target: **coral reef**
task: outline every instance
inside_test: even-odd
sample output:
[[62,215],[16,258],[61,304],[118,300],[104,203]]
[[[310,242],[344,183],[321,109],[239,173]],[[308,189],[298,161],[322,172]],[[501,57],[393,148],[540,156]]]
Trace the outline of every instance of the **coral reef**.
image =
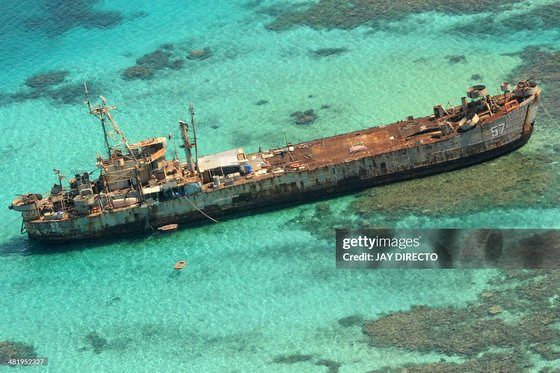
[[[560,280],[560,271],[506,271],[489,282],[493,287],[491,291],[482,292],[476,301],[472,302],[461,308],[435,308],[424,306],[416,306],[407,311],[392,313],[364,323],[364,332],[371,337],[370,343],[377,347],[399,347],[410,351],[431,352],[462,356],[467,358],[463,364],[443,362],[388,368],[379,371],[399,371],[404,368],[408,372],[517,371],[525,371],[532,366],[531,360],[526,351],[539,355],[543,360],[554,361],[560,359],[560,351],[556,349],[560,342],[560,331],[556,326],[560,319],[560,309],[550,300],[560,296],[558,284]],[[502,314],[508,312],[507,321],[501,319]],[[495,348],[503,348],[504,352],[494,353]]]
[[34,347],[25,343],[21,342],[13,341],[0,341],[0,365],[5,365],[11,359],[23,359],[36,358],[37,356]]
[[466,57],[463,55],[448,55],[450,56],[446,56],[446,58],[450,64],[465,63],[466,63]]
[[[135,65],[127,68],[122,73],[122,79],[129,80],[142,79],[147,80],[153,78],[157,72],[167,69],[176,70],[182,69],[185,65],[185,60],[181,54],[172,43],[165,43],[155,50],[138,58]],[[208,48],[197,50],[192,50],[188,53],[186,58],[192,60],[201,60],[206,59],[212,56],[212,51]]]
[[[514,82],[524,79],[536,79],[543,88],[542,103],[553,118],[560,118],[560,105],[555,104],[560,101],[560,50],[556,49],[552,49],[542,46],[530,46],[517,53],[522,60],[522,63],[508,75],[508,80]],[[547,126],[548,124],[555,132],[558,128],[551,122],[549,117],[541,110],[537,119],[539,125]],[[550,144],[551,147],[557,144]]]
[[290,355],[282,355],[278,356],[273,359],[273,363],[280,364],[293,364],[308,361],[313,359],[313,355],[303,354],[292,354]]
[[372,344],[378,347],[391,346],[423,352],[434,351],[446,354],[454,354],[470,356],[474,356],[485,349],[485,344],[500,347],[514,347],[514,332],[502,321],[498,319],[486,320],[480,320],[476,318],[476,310],[448,308],[435,309],[423,306],[415,306],[410,311],[393,313],[374,321],[365,323],[364,331],[372,338]]
[[148,79],[154,76],[154,71],[148,67],[144,66],[133,66],[128,68],[123,71],[123,78],[127,80],[140,79]]
[[171,59],[172,53],[166,50],[157,49],[137,59],[135,65],[124,70],[122,75],[125,80],[144,79],[149,79],[153,77],[155,73],[168,67],[175,67]]
[[470,35],[477,34],[486,36],[491,35],[500,35],[513,32],[525,31],[550,30],[558,27],[558,20],[560,17],[560,3],[556,2],[552,3],[537,5],[533,7],[519,8],[516,10],[520,11],[527,10],[524,12],[515,14],[508,17],[496,17],[496,15],[483,15],[473,18],[471,22],[459,24],[451,27],[451,31],[456,32],[462,35]]
[[[282,355],[276,356],[271,363],[277,364],[292,365],[290,364],[306,363],[304,362],[310,363],[314,360],[314,356],[309,354],[305,354],[295,353],[297,354]],[[335,361],[327,359],[319,359],[312,363],[316,366],[322,366],[327,368],[327,372],[332,373],[337,373],[342,365]]]
[[[70,71],[65,70],[57,70],[55,71],[46,72],[36,74],[28,78],[25,82],[26,87],[16,92],[2,94],[4,103],[9,103],[40,99],[47,99],[59,104],[74,104],[82,102],[84,97],[84,89],[83,82],[71,82],[65,83]],[[99,83],[88,82],[88,89],[92,95],[100,94]]]
[[296,124],[301,125],[306,125],[314,123],[318,117],[316,113],[315,113],[313,109],[310,109],[303,112],[300,111],[294,112],[290,115],[294,120]]
[[[454,14],[477,14],[482,8],[486,11],[498,10],[503,4],[512,4],[501,0],[488,0],[478,1],[474,0],[458,1],[435,0],[423,1],[416,0],[403,2],[387,0],[350,0],[342,2],[337,0],[320,0],[304,10],[295,9],[290,5],[282,9],[278,8],[263,10],[268,14],[276,18],[265,27],[270,30],[279,31],[302,25],[308,26],[317,29],[330,28],[351,29],[363,25],[379,26],[389,21],[399,20],[410,14],[433,11]],[[513,0],[517,2],[521,0]]]
[[321,359],[314,363],[318,366],[323,366],[327,367],[327,371],[330,373],[338,373],[341,366],[341,364],[335,361],[330,360],[326,359]]
[[[85,92],[84,91],[84,86],[82,82],[77,83],[72,83],[60,86],[54,89],[45,92],[45,96],[49,98],[57,103],[62,104],[73,104],[82,103],[84,99]],[[88,83],[88,89],[91,95],[95,95],[96,93],[100,91],[97,84]]]
[[155,71],[162,69],[168,66],[170,62],[171,53],[167,51],[160,50],[158,49],[141,57],[136,60],[137,65],[141,66],[145,66],[150,68]]
[[172,61],[171,61],[169,65],[167,66],[171,69],[175,70],[179,70],[183,68],[185,63],[185,60],[181,59],[177,59]]
[[526,362],[523,358],[523,353],[520,352],[514,355],[506,353],[487,353],[478,358],[469,359],[463,363],[442,362],[423,364],[408,364],[398,368],[390,367],[385,367],[381,369],[371,371],[371,373],[453,373],[476,372],[528,372],[525,366]]
[[528,46],[518,54],[522,59],[522,64],[509,75],[515,80],[531,78],[535,78],[542,82],[551,83],[560,83],[560,51],[556,50],[551,50],[541,46]]
[[268,103],[268,101],[263,99],[262,99],[256,102],[257,107],[258,106],[264,105]]
[[339,319],[337,323],[343,327],[350,327],[355,326],[362,325],[364,318],[362,315],[357,314],[353,315],[352,315]]
[[473,74],[472,76],[471,74],[470,80],[476,81],[480,81],[482,80],[482,76],[479,74]]
[[53,71],[42,73],[37,74],[30,77],[26,80],[25,84],[29,87],[33,89],[42,90],[58,84],[63,83],[65,79],[68,75],[70,71],[64,70],[59,71]]
[[520,237],[519,241],[514,245],[509,247],[506,253],[500,259],[500,268],[550,269],[555,269],[560,268],[560,233],[554,230],[550,231],[544,230],[537,230],[533,235],[526,237]]
[[43,1],[43,8],[46,15],[43,17],[34,17],[27,20],[26,27],[31,30],[44,32],[50,37],[55,37],[65,33],[70,30],[77,27],[92,28],[100,28],[104,29],[114,27],[120,24],[124,19],[123,15],[117,11],[101,11],[94,8],[96,3],[100,0],[50,0],[48,1]]
[[88,333],[85,338],[86,340],[91,346],[96,354],[100,354],[104,349],[107,343],[107,340],[99,335],[96,331],[91,331],[93,332]]
[[[560,177],[551,162],[554,156],[545,154],[527,154],[515,152],[492,161],[460,170],[370,189],[359,196],[352,204],[352,208],[361,215],[368,216],[373,212],[386,214],[388,219],[397,218],[408,212],[431,216],[466,214],[484,209],[504,207],[517,207],[538,205],[542,207],[556,205],[560,197],[557,187]],[[441,191],[454,191],[451,193],[445,193]]]

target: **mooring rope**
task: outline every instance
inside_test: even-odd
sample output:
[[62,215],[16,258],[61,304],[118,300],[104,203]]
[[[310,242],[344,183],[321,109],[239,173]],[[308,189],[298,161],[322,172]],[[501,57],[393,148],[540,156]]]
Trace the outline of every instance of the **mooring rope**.
[[197,210],[206,217],[212,221],[216,223],[218,223],[219,222],[215,219],[211,217],[204,212],[193,203],[189,198],[185,196],[185,197],[190,204]]
[[552,116],[548,111],[542,102],[540,103],[543,109],[550,119],[556,126],[560,128],[560,124],[557,123],[559,122],[556,122]]

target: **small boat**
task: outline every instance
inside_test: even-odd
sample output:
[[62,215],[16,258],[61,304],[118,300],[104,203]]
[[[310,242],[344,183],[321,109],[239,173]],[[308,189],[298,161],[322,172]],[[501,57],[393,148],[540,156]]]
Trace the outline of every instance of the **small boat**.
[[178,224],[169,224],[167,225],[166,225],[159,227],[158,228],[159,231],[167,232],[168,231],[173,231],[177,229],[178,228]]

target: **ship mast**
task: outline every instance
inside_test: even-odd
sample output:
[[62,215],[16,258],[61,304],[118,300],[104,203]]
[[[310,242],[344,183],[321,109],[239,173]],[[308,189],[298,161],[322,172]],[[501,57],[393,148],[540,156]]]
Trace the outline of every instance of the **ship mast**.
[[86,97],[86,105],[87,103],[89,113],[98,117],[101,122],[106,148],[107,148],[108,158],[111,158],[111,147],[109,143],[107,133],[105,119],[103,115],[99,112],[100,113],[95,113],[94,110],[91,105],[89,97],[89,93],[86,82],[84,82],[84,86]]
[[189,111],[191,118],[191,125],[193,130],[194,142],[195,152],[195,156],[197,167],[198,165],[198,158],[197,139],[196,135],[195,118],[194,120],[195,116],[194,108],[192,102],[190,102],[189,105]]
[[193,160],[192,153],[191,149],[194,145],[190,143],[190,141],[188,135],[188,130],[187,123],[180,119],[179,124],[183,141],[183,146],[185,150],[187,161],[187,166],[189,170],[193,175],[195,171]]
[[195,119],[195,115],[194,108],[192,102],[190,102],[189,105],[189,111],[191,118],[191,124],[193,131],[194,140],[195,154],[195,159],[196,171],[199,175],[200,176],[198,165],[198,143],[196,134]]
[[[112,147],[109,145],[109,137],[115,137],[114,134],[118,135],[131,156],[135,161],[136,159],[130,147],[129,142],[112,116],[110,111],[116,109],[116,106],[107,106],[107,99],[103,96],[99,96],[102,101],[102,105],[97,105],[96,107],[92,108],[89,98],[89,93],[85,82],[84,86],[86,94],[86,102],[88,106],[89,113],[97,117],[101,122],[103,130],[104,138],[108,153],[109,158],[111,158],[111,150],[115,148],[118,144]],[[106,118],[108,119],[113,131],[108,133],[106,126]]]

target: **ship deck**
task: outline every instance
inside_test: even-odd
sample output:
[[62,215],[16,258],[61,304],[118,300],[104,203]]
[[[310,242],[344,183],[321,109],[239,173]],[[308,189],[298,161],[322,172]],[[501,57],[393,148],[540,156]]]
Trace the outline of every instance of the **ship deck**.
[[[273,168],[280,168],[290,170],[292,163],[300,164],[310,169],[319,168],[327,165],[340,163],[361,158],[390,152],[415,146],[420,143],[427,144],[445,140],[457,135],[457,130],[458,123],[449,120],[461,111],[461,106],[448,109],[449,114],[436,120],[433,116],[421,117],[370,128],[310,141],[293,145],[293,151],[283,153],[273,149],[273,156],[267,159],[268,164]],[[493,121],[505,113],[501,110],[495,113],[484,112],[478,113],[480,120],[479,125],[487,121]],[[453,131],[447,135],[440,133],[440,122],[448,121],[453,127]],[[506,102],[504,95],[493,96],[501,106]],[[249,154],[249,160],[253,156],[260,153]]]
[[430,129],[439,130],[439,124],[428,116],[408,121],[398,122],[393,124],[370,128],[293,145],[293,152],[273,152],[273,157],[267,159],[269,165],[273,168],[290,168],[294,164],[300,164],[312,169],[373,155],[380,154],[415,146],[417,141],[424,143],[434,142],[454,136],[454,133],[436,138],[432,137],[433,132],[418,134],[420,132]]

